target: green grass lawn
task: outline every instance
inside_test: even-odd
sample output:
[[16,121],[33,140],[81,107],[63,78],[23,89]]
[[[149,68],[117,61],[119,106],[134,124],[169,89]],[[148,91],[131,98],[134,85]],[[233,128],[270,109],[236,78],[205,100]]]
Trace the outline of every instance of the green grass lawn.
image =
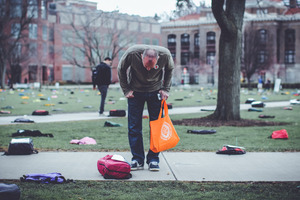
[[[21,199],[46,199],[88,199],[176,199],[263,199],[290,199],[299,199],[300,190],[299,188],[300,182],[268,183],[255,183],[251,182],[241,183],[201,182],[159,181],[149,181],[145,182],[135,181],[77,181],[73,183],[58,185],[49,184],[23,183],[18,181],[0,180],[0,182],[15,183],[20,186],[22,195]],[[169,151],[206,151],[215,152],[225,144],[237,145],[245,147],[247,152],[273,152],[300,151],[300,121],[299,117],[300,106],[294,105],[292,110],[285,110],[281,107],[275,108],[264,108],[262,113],[241,111],[241,117],[246,119],[269,120],[290,123],[284,126],[246,127],[216,127],[184,126],[174,125],[181,139],[178,145]],[[20,129],[37,129],[44,133],[52,133],[54,138],[39,137],[33,138],[34,145],[40,152],[47,151],[129,151],[129,147],[127,135],[127,117],[122,118],[112,118],[108,120],[124,125],[120,127],[104,127],[104,119],[85,121],[4,125],[0,127],[0,151],[6,150],[11,139],[11,134]],[[11,115],[24,114],[30,115],[34,109],[45,109],[54,114],[53,108],[63,108],[63,112],[69,112],[98,111],[100,97],[95,91],[75,89],[73,94],[68,90],[51,91],[45,89],[40,92],[36,91],[22,91],[31,98],[24,101],[19,95],[20,91],[15,91],[13,95],[8,91],[0,93],[1,106],[14,105]],[[187,106],[215,105],[217,92],[208,89],[194,88],[173,88],[168,102],[178,107]],[[122,100],[123,96],[119,89],[114,88],[109,90],[106,110],[115,108],[120,109],[126,109],[127,100]],[[295,99],[290,89],[279,94],[265,94],[269,101],[277,101]],[[80,145],[68,144],[73,139],[80,139],[86,136],[96,139],[97,145]],[[268,139],[272,132],[281,129],[286,129],[289,135],[289,139],[285,140]],[[202,112],[198,114],[179,114],[169,116],[174,120],[203,117],[211,112]],[[215,129],[218,133],[210,135],[187,134],[188,129]],[[145,151],[149,148],[149,119],[143,119]],[[248,98],[262,99],[262,96],[253,91],[249,92],[243,91],[240,98],[242,103]],[[259,114],[274,115],[275,119],[258,119]],[[39,98],[38,94],[43,94],[46,99],[39,102],[33,102]],[[46,107],[45,103],[54,103],[54,106]],[[84,106],[92,105],[93,107],[85,110]],[[58,104],[59,101],[68,102],[67,104]]]
[[118,199],[142,199],[140,200],[165,199],[180,200],[185,199],[190,200],[194,199],[209,200],[231,200],[235,199],[250,200],[255,200],[259,199],[268,200],[295,200],[299,199],[299,186],[300,182],[270,183],[222,183],[214,182],[210,183],[204,182],[190,182],[168,181],[147,182],[133,181],[77,181],[73,183],[57,185],[51,184],[21,183],[14,181],[6,181],[9,183],[17,183],[21,189],[21,200],[41,200],[81,200]]
[[[184,126],[174,125],[181,139],[178,145],[170,151],[216,151],[224,144],[238,145],[246,148],[246,151],[263,151],[267,152],[284,151],[300,151],[300,120],[299,118],[300,106],[293,106],[293,110],[285,110],[281,107],[277,108],[264,108],[263,114],[277,116],[273,119],[268,119],[278,121],[290,123],[289,125],[279,126],[251,127],[231,127],[227,126],[217,127],[213,127],[217,132],[216,134],[206,135],[189,134],[186,130],[193,129],[199,130],[208,129],[212,129],[212,127]],[[127,135],[127,117],[122,118],[112,118],[108,120],[123,125],[122,127],[103,127],[106,119],[92,120],[87,121],[44,123],[16,124],[6,125],[0,126],[0,135],[1,139],[0,144],[0,149],[7,149],[12,134],[19,129],[39,130],[43,133],[52,133],[55,138],[37,137],[33,139],[35,147],[40,151],[104,151],[108,150],[119,151],[129,151]],[[274,130],[286,129],[289,135],[289,140],[276,140],[267,138]],[[97,141],[97,145],[79,145],[69,144],[70,140],[75,139],[80,139],[86,136],[92,137]],[[149,119],[143,119],[145,149],[149,149]],[[200,114],[189,114],[171,115],[171,119],[195,118],[207,115],[210,112],[203,112]],[[253,119],[258,119],[258,115],[262,113],[241,111],[242,118]]]
[[[8,91],[10,90],[0,90],[0,104],[1,110],[6,110],[11,111],[11,115],[31,115],[33,111],[39,109],[49,111],[51,115],[56,113],[85,112],[97,112],[100,104],[100,96],[98,90],[84,89],[59,89],[57,90],[44,88],[40,90],[30,90],[32,89]],[[183,87],[172,87],[168,101],[168,103],[172,103],[174,107],[186,107],[195,106],[216,105],[217,94],[217,90],[211,90],[211,89],[194,86],[189,88]],[[269,101],[286,101],[297,98],[292,94],[298,90],[284,90],[277,94],[270,92],[266,92],[263,94],[258,94],[256,90],[249,91],[246,89],[241,89],[241,103],[243,103],[249,98],[253,98],[257,100]],[[120,88],[116,87],[111,87],[108,92],[105,108],[106,111],[113,109],[127,109],[127,101],[124,97]],[[12,106],[14,109],[3,109],[7,106]],[[0,116],[7,116],[7,114],[1,114]]]

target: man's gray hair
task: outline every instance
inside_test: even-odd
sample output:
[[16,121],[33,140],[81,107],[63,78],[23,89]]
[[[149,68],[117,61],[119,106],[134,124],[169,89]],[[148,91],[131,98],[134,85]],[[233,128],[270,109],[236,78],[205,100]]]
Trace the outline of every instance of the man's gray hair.
[[159,56],[157,51],[153,49],[145,49],[143,53],[143,59],[145,56],[154,57],[155,57],[157,60]]

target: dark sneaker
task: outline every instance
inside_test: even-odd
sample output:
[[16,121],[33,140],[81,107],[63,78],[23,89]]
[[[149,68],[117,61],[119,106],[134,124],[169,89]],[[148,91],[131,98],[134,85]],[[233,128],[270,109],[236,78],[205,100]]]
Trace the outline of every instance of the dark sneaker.
[[154,162],[150,162],[149,165],[149,170],[152,171],[159,171],[160,169],[158,163],[159,162],[152,161]]
[[136,160],[133,160],[131,163],[131,171],[140,170],[144,169],[144,167],[141,163],[140,165]]

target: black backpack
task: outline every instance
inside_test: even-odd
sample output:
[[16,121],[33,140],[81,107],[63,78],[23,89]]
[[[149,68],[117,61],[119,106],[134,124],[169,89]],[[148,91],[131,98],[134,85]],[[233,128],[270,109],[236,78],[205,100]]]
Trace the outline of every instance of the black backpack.
[[39,137],[53,137],[53,134],[50,133],[46,134],[41,133],[41,131],[37,130],[17,130],[17,132],[12,134],[12,137],[26,136]]
[[21,138],[15,139],[16,138],[12,139],[9,145],[8,150],[8,151],[3,154],[6,155],[29,155],[34,153],[38,153],[38,151],[34,149],[33,144],[33,140],[30,138]]
[[16,184],[12,184],[0,183],[0,200],[19,200],[21,195],[20,189]]

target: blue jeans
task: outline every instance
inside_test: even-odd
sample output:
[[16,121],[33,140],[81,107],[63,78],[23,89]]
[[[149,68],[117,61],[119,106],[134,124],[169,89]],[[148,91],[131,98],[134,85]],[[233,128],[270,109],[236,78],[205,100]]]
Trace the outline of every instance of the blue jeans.
[[104,107],[105,101],[107,95],[108,85],[99,85],[98,88],[101,94],[101,100],[100,105],[99,112],[101,115],[104,111]]
[[[157,119],[160,111],[161,105],[161,100],[159,100],[157,95],[158,91],[154,92],[134,92],[134,98],[128,98],[128,137],[132,155],[133,155],[132,160],[137,160],[140,164],[144,164],[145,154],[143,142],[142,127],[142,119],[145,101],[147,105],[149,116],[150,121]],[[159,153],[155,153],[149,149],[146,160],[147,165],[148,164],[153,161],[159,162]]]

